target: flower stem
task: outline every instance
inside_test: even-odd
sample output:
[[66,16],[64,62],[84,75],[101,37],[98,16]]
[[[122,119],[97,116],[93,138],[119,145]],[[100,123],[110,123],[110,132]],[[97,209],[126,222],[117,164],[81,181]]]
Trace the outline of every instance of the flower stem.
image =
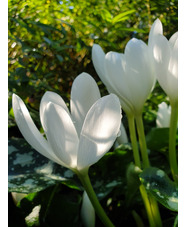
[[[149,197],[144,186],[142,185],[141,184],[139,188],[145,206],[149,222],[150,226],[153,227],[162,226],[161,222],[161,218],[159,212],[158,206],[156,201],[150,195]],[[133,149],[133,154],[136,167],[137,165],[140,169],[141,167],[140,157],[139,153],[136,135],[135,127],[134,116],[130,115],[126,116],[128,117],[129,128],[131,141]],[[141,140],[144,142],[140,144],[144,145],[143,146],[144,151],[146,152],[146,143],[145,139],[141,137]],[[145,157],[148,161],[148,156],[146,157],[145,155]],[[142,123],[142,127],[143,126],[143,122],[140,123]],[[144,135],[144,131],[143,131],[143,135]],[[141,129],[143,130],[143,127]],[[146,162],[149,163],[149,162],[150,161]],[[154,216],[155,214],[155,218]]]
[[107,227],[114,227],[114,226],[106,214],[99,202],[91,184],[88,174],[88,172],[84,174],[78,173],[78,176],[83,186],[86,191],[93,206],[97,215],[98,215],[103,224]]
[[178,103],[176,102],[172,102],[171,105],[171,117],[170,122],[169,139],[169,156],[170,166],[173,177],[176,182],[178,181],[178,168],[177,163],[176,146],[176,139],[177,131],[178,113]]
[[139,167],[140,169],[141,167],[140,157],[139,153],[137,141],[136,136],[135,126],[134,117],[133,115],[129,115],[127,116],[128,120],[130,135],[131,142],[132,144],[133,154],[135,165]]
[[147,193],[145,188],[144,185],[141,184],[139,188],[140,188],[140,192],[144,203],[146,209],[149,222],[150,226],[150,227],[154,227],[156,226],[155,223],[152,212],[151,207]]
[[[141,193],[143,193],[142,197],[144,197],[145,201],[149,201],[147,202],[149,203],[145,202],[147,211],[147,214],[149,209],[151,210],[150,215],[148,214],[149,216],[149,222],[151,226],[158,226],[158,227],[162,226],[162,222],[158,206],[157,202],[154,197],[150,196],[152,195],[147,196],[147,194],[146,190],[140,188]],[[143,167],[146,168],[150,166],[149,158],[148,157],[146,141],[145,136],[143,122],[142,118],[142,114],[135,116],[137,127],[138,134],[140,147],[141,151],[142,159],[143,163]],[[151,218],[154,220],[150,220]],[[150,216],[151,215],[153,216]]]
[[154,218],[155,226],[160,227],[162,226],[162,222],[159,210],[158,204],[154,197],[153,196],[149,194],[149,202],[150,200],[152,214]]
[[145,168],[150,166],[150,164],[147,151],[146,141],[144,131],[143,121],[142,118],[142,114],[141,114],[137,116],[135,116],[137,127],[138,134],[140,147],[141,151],[142,159],[143,163],[143,167]]

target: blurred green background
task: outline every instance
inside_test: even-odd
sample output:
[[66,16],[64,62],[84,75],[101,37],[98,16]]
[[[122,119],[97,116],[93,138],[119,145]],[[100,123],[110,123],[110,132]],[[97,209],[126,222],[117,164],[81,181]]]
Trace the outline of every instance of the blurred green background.
[[[98,77],[94,69],[91,59],[91,48],[94,43],[101,45],[105,52],[112,51],[123,52],[126,43],[133,37],[140,38],[147,43],[149,30],[154,20],[158,18],[162,21],[164,29],[164,34],[169,38],[177,29],[178,12],[177,10],[178,4],[177,0],[158,0],[154,1],[146,0],[138,0],[134,1],[128,0],[94,0],[90,1],[80,0],[66,0],[62,1],[52,0],[36,0],[32,1],[18,0],[9,0],[9,17],[8,22],[9,27],[8,36],[9,58],[9,137],[15,136],[19,136],[19,132],[15,126],[13,115],[11,100],[12,93],[15,93],[21,97],[27,105],[36,124],[40,129],[40,123],[37,112],[42,95],[48,90],[56,92],[62,96],[66,102],[69,100],[70,92],[72,83],[75,77],[82,72],[86,72],[92,75],[98,83],[102,94],[106,94],[106,89]],[[162,89],[156,88],[154,94],[157,97],[156,91],[162,93]],[[161,100],[161,98],[154,100],[157,105]],[[154,108],[157,108],[155,104]]]

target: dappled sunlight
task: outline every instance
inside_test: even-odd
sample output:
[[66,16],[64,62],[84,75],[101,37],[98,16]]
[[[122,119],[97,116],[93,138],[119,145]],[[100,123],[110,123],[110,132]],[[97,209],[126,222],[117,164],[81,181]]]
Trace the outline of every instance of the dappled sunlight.
[[[9,137],[9,170],[10,225],[47,226],[86,226],[93,227],[99,225],[111,227],[118,226],[156,226],[161,227],[166,224],[172,226],[178,226],[177,212],[178,208],[178,164],[177,160],[178,136],[177,124],[178,116],[178,56],[177,9],[177,0],[170,0],[169,4],[163,4],[163,0],[149,1],[142,5],[140,1],[120,0],[104,1],[59,1],[43,0],[29,1],[19,0],[19,2],[9,0],[9,29],[8,33],[9,57],[9,89],[8,93]],[[16,205],[12,204],[12,192],[25,193],[23,198]]]
[[47,116],[46,114],[46,118],[47,132],[46,130],[47,137],[55,154],[56,154],[58,158],[62,160],[67,166],[71,166],[71,164],[74,168],[76,165],[78,142],[78,138],[75,127],[74,126],[72,122],[72,120],[70,116],[66,111],[66,110],[61,107],[54,105],[53,105],[48,108],[50,108]]
[[77,164],[78,170],[82,170],[84,167],[89,166],[95,163],[110,149],[114,142],[116,138],[117,137],[112,137],[105,138],[107,137],[102,137],[100,138],[91,136],[91,137],[83,135],[81,135],[80,144],[79,142],[78,157]]
[[162,63],[162,56],[161,49],[156,43],[153,48],[153,54],[154,58],[158,63]]

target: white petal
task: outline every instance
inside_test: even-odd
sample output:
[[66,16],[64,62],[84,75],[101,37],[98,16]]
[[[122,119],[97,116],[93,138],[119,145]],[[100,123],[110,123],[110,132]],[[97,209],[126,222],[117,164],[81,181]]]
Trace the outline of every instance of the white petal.
[[110,93],[112,90],[112,84],[110,80],[110,78],[107,74],[105,70],[104,64],[105,58],[105,54],[102,49],[98,44],[94,44],[92,50],[92,58],[93,64],[98,75],[104,84],[107,88]]
[[150,55],[149,48],[143,41],[136,39],[132,38],[127,44],[126,49],[125,47],[126,67],[126,77],[125,82],[128,86],[130,90],[130,100],[133,104],[134,108],[138,111],[142,111],[143,106],[147,98],[151,92],[154,86],[156,80],[154,72],[152,65],[152,60]]
[[[130,66],[130,67],[134,67],[136,69],[140,70],[140,67],[144,67],[143,64],[150,60],[149,59],[148,46],[141,40],[135,39],[137,38],[132,38],[127,44],[125,50],[125,54],[127,62]],[[147,67],[146,65],[145,67]],[[150,63],[151,65],[151,62]]]
[[120,98],[120,100],[123,100],[124,107],[126,112],[131,112],[133,109],[133,107],[130,101],[130,97],[131,92],[130,88],[126,79],[126,71],[125,73],[126,65],[126,59],[124,54],[120,54],[115,52],[110,52],[106,54],[105,59],[105,69],[106,73],[110,79],[110,83],[112,86],[112,90],[110,90]]
[[170,43],[172,48],[173,48],[178,39],[178,32],[177,32],[173,34],[169,40],[169,44]]
[[148,45],[152,45],[153,40],[154,36],[158,35],[159,34],[163,35],[163,27],[161,21],[158,19],[156,19],[151,28],[149,35]]
[[95,163],[110,149],[114,142],[119,132],[121,123],[121,109],[119,99],[113,93],[100,99],[94,104],[87,114],[82,130],[80,137],[80,141],[79,145],[77,167],[80,171],[87,168],[91,165]]
[[89,74],[85,73],[81,73],[74,81],[72,85],[71,94],[71,99],[70,103],[71,107],[71,113],[78,135],[80,135],[80,134],[85,117],[87,113],[90,108],[100,97],[100,93],[96,82],[95,81]]
[[46,127],[46,135],[49,142],[53,150],[57,157],[62,160],[66,167],[71,168],[76,168],[77,158],[77,152],[79,140],[78,137],[75,127],[69,114],[64,108],[58,105],[51,103],[49,103],[45,109],[44,113],[45,117],[44,118],[45,122],[44,123]]
[[58,94],[53,92],[47,91],[44,95],[41,100],[40,107],[40,118],[44,131],[46,128],[46,126],[44,124],[44,112],[46,107],[49,102],[51,102],[58,105],[62,107],[69,113],[69,111],[66,105],[66,104],[62,98]]
[[164,65],[165,64],[166,64],[165,67],[167,67],[170,57],[170,50],[171,52],[170,46],[167,39],[162,35],[156,35],[158,36],[154,37],[153,45],[152,52],[153,50],[153,55],[155,59],[155,60],[159,65],[160,63]]
[[150,57],[150,52],[148,47],[143,41],[133,38],[127,44],[125,50],[126,63],[127,69],[130,68],[132,73],[134,73],[134,79],[138,81],[134,82],[137,84],[138,82],[142,84],[144,82],[150,81],[153,85],[155,78],[152,68],[152,60]]
[[[172,46],[171,56],[170,59],[168,67],[168,71],[169,85],[170,89],[169,94],[170,99],[173,101],[177,101],[178,99],[178,39],[175,39],[174,42],[174,46]],[[170,41],[169,42],[170,44]]]
[[[171,46],[169,42],[164,36],[160,35],[159,35],[154,38],[153,49],[153,53],[155,61],[155,65],[156,73],[157,78],[160,85],[168,96],[169,96],[170,99],[173,95],[174,97],[176,86],[177,88],[177,84],[176,82],[177,78],[172,75],[172,72],[176,72],[176,65],[171,64],[176,61],[173,60],[175,56],[173,55],[172,55]],[[172,61],[170,65],[170,58],[171,60]],[[175,69],[174,67],[175,65]]]
[[104,68],[103,66],[105,54],[102,49],[98,44],[94,44],[92,50],[92,57],[93,63],[97,73],[99,76],[104,78],[105,76]]
[[25,105],[21,99],[17,95],[13,94],[12,98],[12,102],[15,119],[20,131],[28,143],[41,154],[55,162],[56,162],[61,165],[62,163],[55,155],[51,149],[50,146],[44,137],[42,136],[32,120],[30,115]]
[[[112,56],[109,61],[108,58],[109,58],[108,56],[115,52],[109,52],[106,56],[102,49],[98,44],[94,44],[92,50],[92,58],[95,69],[98,75],[106,87],[109,92],[109,93],[113,93],[117,95],[120,99],[122,106],[127,113],[131,113],[132,110],[131,109],[132,107],[127,99],[120,94],[120,90],[115,85],[112,81],[117,82],[116,78],[113,78],[113,81],[111,76],[112,75],[109,70],[111,68],[111,70],[113,65],[112,62]],[[115,71],[113,76],[117,76],[116,73]],[[109,69],[108,69],[107,65],[111,66],[110,67]],[[114,67],[117,68],[117,67],[118,66]],[[123,87],[122,90],[123,92]],[[121,86],[121,83],[120,84]],[[126,100],[123,100],[124,99]]]
[[92,203],[91,203],[87,194],[86,191],[84,191],[83,196],[82,202],[81,215],[83,223],[85,227],[94,227],[95,225],[95,211],[92,205]]
[[171,110],[171,106],[167,107],[169,106],[164,102],[162,102],[162,103],[158,105],[158,110],[157,115],[156,124],[158,128],[169,127],[170,125],[170,120]]

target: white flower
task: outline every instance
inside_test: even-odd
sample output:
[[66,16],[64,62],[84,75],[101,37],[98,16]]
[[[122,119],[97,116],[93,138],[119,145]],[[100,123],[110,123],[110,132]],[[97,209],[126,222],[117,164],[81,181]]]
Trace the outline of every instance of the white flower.
[[163,32],[162,25],[159,19],[157,19],[152,26],[150,33],[149,40],[149,46],[151,49],[152,54],[154,59],[155,73],[158,81],[160,85],[170,99],[171,102],[177,102],[178,98],[178,32],[174,33],[168,41],[164,35],[163,37]]
[[86,73],[82,73],[75,80],[72,86],[70,106],[71,108],[71,114],[69,111],[64,101],[58,94],[51,92],[46,92],[41,100],[40,109],[40,117],[43,129],[44,129],[47,139],[42,136],[32,120],[28,111],[24,103],[17,95],[13,94],[13,109],[16,122],[20,130],[24,137],[31,146],[47,158],[76,172],[87,170],[90,166],[98,161],[112,146],[119,132],[121,121],[121,109],[119,99],[113,94],[100,98],[100,94],[96,83],[92,77]]
[[95,225],[95,212],[94,208],[91,203],[87,194],[85,190],[83,194],[82,200],[81,215],[83,223],[85,227],[94,227]]
[[93,63],[97,73],[107,88],[110,93],[115,93],[119,97],[122,107],[126,113],[131,114],[139,114],[142,112],[143,106],[146,100],[153,88],[155,83],[155,79],[153,67],[152,62],[152,57],[150,54],[149,48],[143,41],[133,38],[127,43],[124,54],[114,52],[110,52],[105,55],[105,54],[100,46],[96,44],[93,45],[92,53],[92,57]]
[[156,124],[158,128],[169,127],[170,127],[170,122],[171,110],[171,106],[169,106],[164,102],[162,102],[162,103],[158,105],[158,110],[157,115]]

